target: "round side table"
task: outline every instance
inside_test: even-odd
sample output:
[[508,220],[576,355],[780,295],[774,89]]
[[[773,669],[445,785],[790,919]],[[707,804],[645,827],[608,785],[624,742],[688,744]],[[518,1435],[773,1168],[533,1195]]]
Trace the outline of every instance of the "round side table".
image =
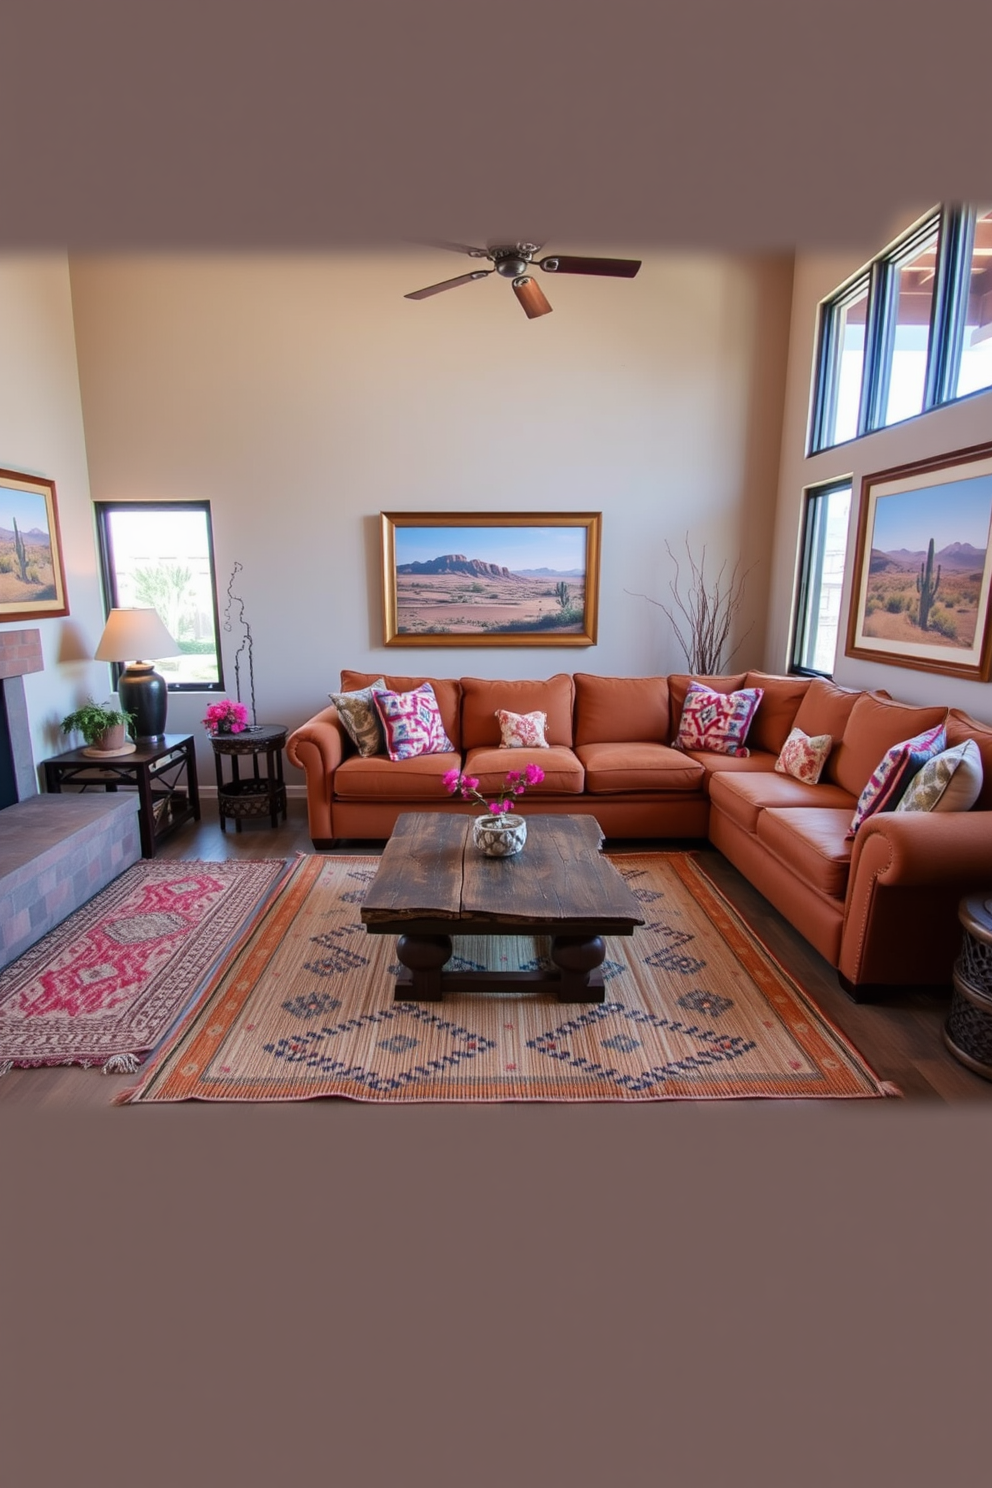
[[951,1010],[944,1029],[944,1041],[957,1059],[977,1074],[992,1080],[992,895],[979,894],[965,898],[959,906],[959,918],[964,931],[961,951],[954,968]]
[[[216,768],[219,814],[222,831],[226,831],[226,819],[234,819],[236,831],[241,832],[242,821],[269,817],[273,827],[277,826],[280,813],[285,822],[287,814],[287,800],[283,774],[282,750],[288,736],[285,726],[259,726],[232,734],[218,734],[211,736]],[[253,772],[243,779],[240,773],[240,760],[251,758]],[[231,760],[231,779],[225,782],[223,764],[225,757]],[[260,758],[264,754],[266,761],[266,774],[260,772]]]

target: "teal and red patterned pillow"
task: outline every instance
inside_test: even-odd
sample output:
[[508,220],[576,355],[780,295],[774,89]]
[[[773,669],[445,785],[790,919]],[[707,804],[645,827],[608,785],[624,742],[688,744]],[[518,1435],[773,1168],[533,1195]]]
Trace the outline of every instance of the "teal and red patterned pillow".
[[388,690],[374,692],[372,699],[383,728],[388,756],[394,762],[425,754],[451,752],[454,747],[446,735],[435,693],[430,683],[425,683],[409,693],[399,693]]
[[763,688],[743,689],[727,694],[714,691],[699,682],[690,681],[674,746],[679,749],[706,751],[739,757],[749,757],[749,750],[744,746],[748,731],[763,694]]
[[916,774],[933,758],[946,749],[946,729],[942,723],[910,739],[893,745],[885,754],[861,793],[847,837],[852,839],[864,821],[877,812],[894,810]]

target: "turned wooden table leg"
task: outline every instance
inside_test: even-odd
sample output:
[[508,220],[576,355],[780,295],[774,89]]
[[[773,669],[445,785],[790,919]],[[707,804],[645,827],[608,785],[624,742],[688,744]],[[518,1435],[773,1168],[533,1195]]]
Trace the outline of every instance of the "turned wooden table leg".
[[605,994],[602,973],[598,970],[605,958],[605,940],[599,936],[554,936],[549,956],[560,972],[557,996],[560,1002],[603,1002]]
[[396,1001],[437,1001],[442,999],[442,968],[452,955],[452,941],[449,935],[400,935],[396,943],[397,957],[406,970],[397,977],[394,995]]

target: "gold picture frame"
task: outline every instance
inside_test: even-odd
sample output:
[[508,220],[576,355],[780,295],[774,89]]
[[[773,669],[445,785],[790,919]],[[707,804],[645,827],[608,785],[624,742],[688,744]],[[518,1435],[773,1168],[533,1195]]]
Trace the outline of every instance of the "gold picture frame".
[[601,530],[601,512],[531,513],[382,512],[381,519],[383,574],[384,645],[401,647],[590,646],[597,642]]
[[862,480],[857,543],[846,650],[848,656],[978,681],[988,681],[992,672],[992,446],[991,442],[864,476]]
[[53,480],[0,468],[0,621],[16,621],[63,616],[69,613],[65,584],[55,485]]

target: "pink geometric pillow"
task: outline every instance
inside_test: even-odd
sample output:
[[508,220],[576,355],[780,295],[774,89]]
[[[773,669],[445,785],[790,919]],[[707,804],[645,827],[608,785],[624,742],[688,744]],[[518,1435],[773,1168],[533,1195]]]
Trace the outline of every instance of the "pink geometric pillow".
[[541,710],[521,715],[502,709],[497,709],[495,713],[501,729],[501,747],[510,748],[528,747],[533,748],[549,748],[545,733],[547,726],[547,714]]
[[787,738],[774,767],[775,771],[785,774],[809,784],[817,784],[832,747],[832,736],[828,734],[809,736],[802,730],[794,727]]
[[430,683],[426,683],[409,693],[399,693],[386,690],[373,692],[372,699],[383,726],[389,760],[398,761],[424,754],[451,752],[453,747],[445,732],[435,694]]
[[718,693],[695,681],[690,681],[674,747],[685,750],[699,750],[740,757],[749,757],[749,751],[744,745],[748,730],[763,695],[762,688],[743,689],[729,694]]
[[929,760],[946,749],[946,730],[942,723],[908,740],[892,746],[886,753],[864,788],[858,802],[847,838],[853,838],[862,823],[876,812],[893,810],[915,776]]

